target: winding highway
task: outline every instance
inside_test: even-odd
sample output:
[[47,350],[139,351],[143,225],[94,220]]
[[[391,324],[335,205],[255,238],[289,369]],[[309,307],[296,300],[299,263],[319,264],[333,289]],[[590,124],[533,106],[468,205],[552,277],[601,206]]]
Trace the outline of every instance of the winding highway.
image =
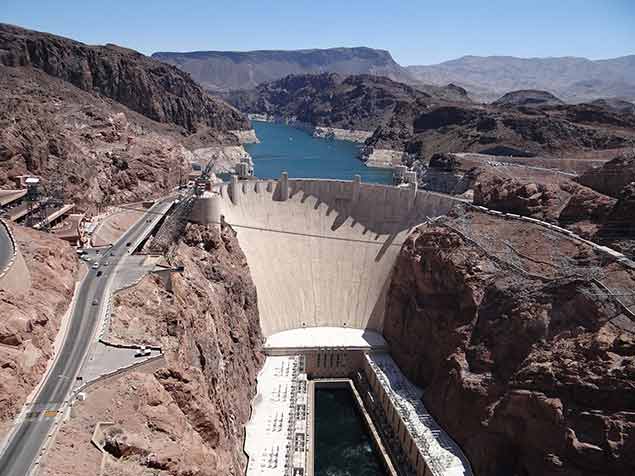
[[4,271],[10,260],[13,254],[13,246],[7,229],[4,224],[0,222],[0,274]]
[[31,472],[43,445],[54,430],[54,423],[59,412],[63,410],[64,406],[75,386],[77,376],[94,338],[97,326],[101,320],[103,308],[107,303],[113,279],[118,266],[124,261],[172,205],[174,199],[168,198],[159,201],[144,214],[112,247],[100,253],[91,250],[91,256],[103,261],[108,260],[111,265],[99,267],[99,277],[97,271],[91,268],[82,281],[78,293],[63,344],[50,371],[46,376],[36,397],[23,415],[15,424],[0,458],[0,476],[26,476]]

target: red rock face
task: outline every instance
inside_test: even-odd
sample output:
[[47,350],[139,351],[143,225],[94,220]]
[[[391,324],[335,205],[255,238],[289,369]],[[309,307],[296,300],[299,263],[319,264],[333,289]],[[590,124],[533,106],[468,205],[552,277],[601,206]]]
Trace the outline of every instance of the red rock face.
[[[258,316],[256,290],[250,278],[246,261],[231,231],[227,229],[221,234],[212,228],[199,225],[189,225],[182,240],[173,251],[172,263],[184,265],[184,274],[174,274],[169,287],[158,279],[146,278],[138,285],[121,293],[115,298],[111,338],[120,342],[142,342],[161,346],[165,353],[166,366],[153,373],[152,381],[167,392],[166,404],[176,405],[196,434],[196,440],[184,442],[181,455],[169,463],[169,474],[188,474],[187,452],[212,454],[204,471],[196,474],[214,475],[219,474],[244,475],[246,459],[242,449],[245,424],[250,416],[250,405],[256,389],[256,375],[265,359],[261,351],[262,338]],[[135,430],[128,429],[125,422],[117,427],[118,440],[138,440],[134,448],[124,449],[130,457],[118,456],[122,463],[129,463],[132,475],[145,465],[150,466],[147,460],[135,458],[134,454],[154,454],[157,459],[165,460],[168,455],[154,445],[153,438],[134,438]]]
[[15,188],[14,177],[24,174],[36,174],[42,177],[45,185],[50,178],[64,179],[66,199],[83,208],[96,203],[110,204],[143,200],[162,195],[175,186],[191,169],[189,161],[192,155],[186,146],[218,145],[230,137],[221,131],[210,130],[204,137],[194,136],[184,137],[182,128],[153,121],[115,102],[84,91],[68,83],[31,68],[9,68],[0,66],[0,121],[8,126],[0,128],[0,188]]
[[[512,263],[532,270],[533,275],[522,274],[499,260],[502,254],[488,255],[445,226],[428,226],[414,232],[400,254],[389,293],[384,334],[399,365],[412,380],[424,388],[424,400],[433,414],[465,450],[477,475],[629,475],[635,473],[635,461],[631,456],[635,447],[635,325],[618,304],[606,297],[594,283],[573,273],[566,275],[539,250],[553,246],[538,233],[520,239],[521,231],[506,230],[503,239],[519,251]],[[634,288],[634,275],[604,267],[605,276],[618,276],[625,288]],[[491,219],[486,223],[472,223],[474,233],[492,238],[496,224]],[[568,260],[581,260],[581,249],[571,248]],[[583,259],[602,267],[591,255]]]

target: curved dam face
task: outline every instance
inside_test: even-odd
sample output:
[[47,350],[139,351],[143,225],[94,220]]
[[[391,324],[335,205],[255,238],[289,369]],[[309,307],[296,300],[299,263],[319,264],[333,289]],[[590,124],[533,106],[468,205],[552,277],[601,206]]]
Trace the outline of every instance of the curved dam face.
[[246,257],[257,291],[262,332],[267,337],[282,331],[307,327],[332,327],[361,329],[381,332],[383,327],[385,299],[392,269],[404,240],[412,228],[429,218],[445,214],[459,201],[452,198],[427,192],[417,192],[415,187],[403,188],[347,181],[304,179],[287,180],[284,175],[279,181],[247,181],[221,185],[217,189],[220,193],[220,212],[237,233],[237,238]]

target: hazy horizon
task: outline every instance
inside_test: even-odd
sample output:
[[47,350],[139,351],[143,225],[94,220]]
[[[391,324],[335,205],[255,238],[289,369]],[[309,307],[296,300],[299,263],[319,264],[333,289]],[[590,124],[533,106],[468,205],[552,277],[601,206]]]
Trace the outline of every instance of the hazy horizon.
[[41,0],[6,0],[0,7],[0,21],[71,38],[89,44],[112,43],[150,55],[155,52],[232,51],[320,49],[361,46],[389,51],[397,63],[405,66],[434,64],[467,56],[510,56],[522,58],[579,57],[595,60],[633,55],[635,42],[635,3],[627,0],[608,0],[604,2],[585,0],[565,0],[557,3],[541,0],[510,5],[502,0],[491,0],[485,7],[467,0],[443,4],[421,5],[422,2],[404,2],[396,5],[385,2],[363,2],[356,0],[344,4],[327,0],[320,3],[320,8],[288,0],[262,1],[256,6],[241,1],[209,3],[201,0],[190,1],[186,4],[159,0],[148,6],[115,0],[104,6],[76,0],[49,2]]

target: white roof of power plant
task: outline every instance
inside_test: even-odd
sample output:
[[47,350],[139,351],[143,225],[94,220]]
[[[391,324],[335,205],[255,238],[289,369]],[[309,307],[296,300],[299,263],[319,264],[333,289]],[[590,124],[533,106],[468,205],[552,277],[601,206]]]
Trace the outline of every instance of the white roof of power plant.
[[244,449],[249,458],[246,476],[286,476],[289,468],[300,468],[304,472],[306,456],[306,414],[299,415],[297,408],[303,408],[306,412],[306,376],[303,372],[303,357],[293,356],[268,356],[257,380],[257,394],[252,403],[252,415],[246,427],[246,435]]
[[469,476],[473,474],[469,462],[459,447],[437,423],[427,410],[421,399],[422,392],[405,377],[390,355],[385,353],[370,353],[365,355],[369,365],[384,389],[394,408],[398,413],[407,430],[413,438],[419,451],[433,475],[438,476]]
[[265,345],[265,349],[296,349],[301,350],[327,348],[339,348],[361,350],[366,350],[370,349],[383,350],[387,349],[387,344],[382,335],[377,332],[363,329],[336,327],[307,327],[283,331],[270,335],[266,340]]

